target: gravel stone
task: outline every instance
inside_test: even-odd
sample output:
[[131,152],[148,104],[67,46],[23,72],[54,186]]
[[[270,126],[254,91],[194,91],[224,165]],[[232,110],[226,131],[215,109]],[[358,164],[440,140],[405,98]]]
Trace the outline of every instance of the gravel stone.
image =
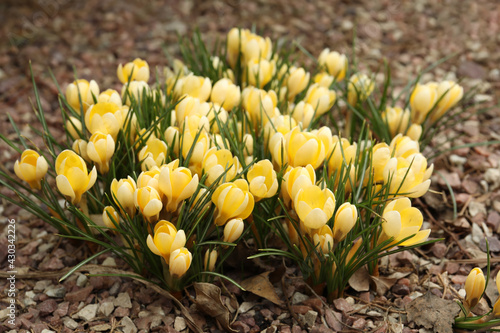
[[97,304],[89,304],[79,311],[75,316],[75,318],[80,319],[87,321],[89,321],[95,318],[96,316],[97,310],[99,305]]
[[122,292],[124,293],[120,293],[114,301],[114,303],[113,301],[114,306],[126,308],[132,308],[132,305],[130,297],[128,293],[126,292]]

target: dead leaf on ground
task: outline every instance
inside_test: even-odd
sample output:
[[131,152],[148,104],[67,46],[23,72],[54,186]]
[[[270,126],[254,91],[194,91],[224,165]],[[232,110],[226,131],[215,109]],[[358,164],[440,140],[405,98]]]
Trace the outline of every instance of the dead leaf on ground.
[[376,287],[376,291],[378,295],[385,295],[386,292],[391,289],[394,284],[400,279],[409,275],[412,272],[395,272],[387,276],[370,276],[371,279],[374,283]]
[[194,287],[196,294],[195,302],[198,308],[205,313],[210,316],[216,319],[219,324],[228,332],[238,332],[230,327],[230,313],[226,306],[223,303],[221,297],[221,292],[220,288],[212,284],[206,283],[194,283]]
[[408,304],[406,308],[408,315],[408,321],[412,321],[418,325],[430,329],[437,333],[453,333],[453,329],[452,326],[457,315],[460,310],[460,306],[456,302],[443,299],[429,292],[422,296],[417,298]]
[[248,278],[241,282],[241,286],[246,290],[266,299],[279,306],[284,306],[283,302],[278,296],[275,291],[273,286],[269,280],[270,271]]
[[370,287],[370,276],[366,266],[364,266],[359,269],[352,275],[348,281],[349,284],[355,291],[360,292],[365,291],[369,291]]

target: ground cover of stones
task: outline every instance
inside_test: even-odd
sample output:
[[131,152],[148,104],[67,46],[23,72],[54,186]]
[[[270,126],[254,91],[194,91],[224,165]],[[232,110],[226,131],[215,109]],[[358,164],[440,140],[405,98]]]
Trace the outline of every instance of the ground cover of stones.
[[[360,274],[353,280],[344,297],[329,303],[306,286],[296,266],[278,258],[267,261],[253,261],[245,271],[229,265],[225,273],[250,287],[242,291],[230,284],[216,283],[222,292],[219,302],[226,307],[225,319],[216,320],[204,312],[204,306],[191,286],[182,293],[181,306],[150,286],[129,278],[87,275],[105,268],[116,271],[128,270],[120,258],[104,254],[60,284],[59,277],[94,251],[92,246],[60,238],[50,226],[15,206],[2,202],[0,206],[0,332],[191,332],[189,320],[204,331],[216,332],[227,330],[224,321],[240,332],[351,332],[452,332],[447,319],[452,319],[453,301],[464,296],[463,285],[471,267],[486,265],[486,236],[489,241],[492,258],[492,275],[496,274],[500,248],[500,152],[495,144],[454,150],[436,157],[432,191],[415,203],[423,212],[426,226],[432,229],[431,238],[445,238],[436,244],[389,257],[381,262],[381,276],[374,280]],[[0,3],[0,132],[12,139],[16,135],[7,120],[7,112],[16,121],[23,134],[39,146],[44,145],[29,128],[35,119],[30,102],[33,95],[29,72],[30,59],[49,126],[56,136],[63,133],[56,88],[48,72],[49,67],[61,85],[73,81],[73,69],[83,78],[96,80],[101,87],[120,89],[115,74],[117,65],[138,57],[148,60],[151,68],[169,65],[161,47],[177,55],[177,33],[188,36],[197,26],[208,43],[223,35],[233,26],[254,27],[274,39],[295,40],[316,56],[325,46],[352,56],[353,29],[358,32],[354,52],[362,70],[377,71],[386,59],[390,62],[394,83],[402,87],[423,68],[450,54],[457,54],[421,79],[425,82],[447,78],[460,80],[465,89],[479,88],[474,101],[491,107],[487,112],[439,133],[434,139],[434,146],[448,147],[500,139],[500,110],[496,105],[500,92],[500,7],[495,0],[433,1],[418,0],[401,2],[360,0],[354,1],[226,1],[96,1],[6,1]],[[15,219],[18,238],[16,263],[17,273],[16,305],[18,312],[14,328],[7,325],[7,219]],[[0,151],[0,165],[11,172],[18,156],[2,143]],[[487,312],[498,295],[493,282],[479,306],[478,313]],[[456,219],[447,183],[452,187],[457,205]],[[425,309],[431,303],[445,309],[436,319],[437,308]],[[248,248],[243,245],[236,252],[241,256],[246,255]],[[478,111],[473,105],[469,112]],[[464,134],[450,141],[457,134]]]

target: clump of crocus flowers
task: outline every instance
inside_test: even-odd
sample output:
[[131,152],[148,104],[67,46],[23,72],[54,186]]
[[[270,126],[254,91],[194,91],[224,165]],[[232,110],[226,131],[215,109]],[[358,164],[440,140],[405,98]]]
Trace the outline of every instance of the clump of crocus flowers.
[[[282,58],[270,39],[244,29],[233,28],[228,32],[225,57],[221,54],[205,59],[206,71],[191,71],[193,64],[177,60],[165,72],[164,80],[150,85],[150,68],[145,60],[138,58],[117,68],[118,79],[123,85],[121,91],[100,88],[96,81],[79,79],[69,84],[62,96],[68,147],[43,155],[30,148],[24,151],[14,167],[15,173],[35,193],[43,188],[47,173],[55,177],[55,187],[45,189],[64,199],[78,217],[74,222],[76,228],[95,238],[97,228],[102,234],[120,236],[112,249],[124,256],[137,271],[161,270],[166,286],[179,289],[184,276],[199,276],[220,270],[229,250],[243,237],[254,238],[258,247],[265,247],[270,237],[281,237],[308,276],[317,284],[325,283],[340,295],[345,285],[337,281],[343,266],[358,258],[369,258],[373,251],[388,251],[396,246],[416,246],[428,240],[430,229],[422,230],[423,214],[411,204],[411,198],[422,197],[429,188],[433,167],[421,152],[419,143],[424,125],[437,123],[463,97],[463,88],[451,81],[416,85],[409,93],[409,110],[396,105],[378,111],[392,140],[384,140],[367,130],[363,136],[354,127],[353,110],[362,110],[378,92],[373,76],[349,69],[346,55],[326,49],[319,55],[317,68],[307,69]],[[326,126],[326,119],[340,119],[345,119],[346,135],[336,126]],[[369,227],[372,239],[362,244],[360,235]],[[57,217],[71,224],[71,217],[59,213]],[[54,206],[51,211],[62,211],[64,207]],[[126,249],[120,253],[115,246],[122,246]]]

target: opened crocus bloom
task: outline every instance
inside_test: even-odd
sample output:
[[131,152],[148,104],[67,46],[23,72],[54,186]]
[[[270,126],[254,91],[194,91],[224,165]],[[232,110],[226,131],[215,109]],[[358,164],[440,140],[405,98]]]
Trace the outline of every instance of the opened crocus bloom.
[[410,118],[410,111],[406,109],[404,110],[399,107],[387,107],[385,111],[382,114],[382,118],[389,128],[389,131],[392,137],[399,133],[405,133],[409,126]]
[[328,225],[324,225],[313,234],[313,244],[317,247],[318,247],[321,252],[325,254],[328,253],[333,250],[334,244],[334,242],[332,230]]
[[316,184],[316,176],[314,168],[309,164],[308,166],[302,167],[289,168],[285,174],[283,178],[283,182],[281,188],[281,195],[283,199],[285,204],[290,208],[291,201],[297,194],[299,190],[308,186]]
[[44,157],[39,155],[35,150],[27,149],[22,153],[20,161],[16,161],[14,165],[14,170],[17,176],[28,183],[32,189],[41,189],[41,181],[45,176],[48,170],[48,166],[47,162]]
[[391,194],[395,196],[402,195],[414,198],[421,197],[428,191],[431,182],[430,177],[432,175],[433,165],[427,168],[427,159],[421,154],[416,154],[406,158],[397,158],[395,157],[390,159],[384,169],[384,182],[389,184]]
[[383,233],[378,242],[381,242],[392,238],[391,244],[398,244],[400,246],[409,246],[426,241],[430,233],[430,229],[420,230],[423,222],[423,217],[421,212],[417,208],[411,207],[411,201],[407,198],[399,198],[388,203],[385,208],[382,216],[383,220],[382,227]]
[[272,163],[268,160],[261,160],[252,166],[248,172],[247,177],[250,186],[250,191],[254,196],[256,202],[264,198],[268,198],[274,196],[278,189],[278,184],[276,172],[274,171]]
[[129,176],[128,177],[120,180],[114,179],[113,180],[110,187],[113,199],[120,209],[122,209],[125,214],[126,212],[129,216],[134,217],[136,212],[136,208],[134,202],[134,196],[136,188],[136,184],[134,180]]
[[146,144],[140,151],[138,154],[138,158],[141,162],[141,169],[144,171],[150,170],[155,166],[159,167],[164,164],[167,154],[168,147],[165,142],[159,139],[150,139]]
[[212,147],[212,148],[208,150],[204,157],[202,165],[204,170],[208,175],[206,180],[206,184],[210,185],[219,179],[218,178],[222,176],[222,182],[226,181],[230,181],[236,177],[237,173],[241,171],[241,166],[239,161],[237,157],[233,157],[231,151],[227,149],[217,149],[216,147]]
[[171,222],[164,220],[159,220],[154,229],[154,236],[148,235],[147,240],[147,244],[150,250],[155,254],[164,258],[165,262],[168,264],[170,260],[170,255],[172,252],[185,246],[186,240],[185,234],[183,230],[177,230],[175,226]]
[[241,100],[241,94],[240,87],[236,85],[230,80],[226,78],[222,78],[214,84],[211,94],[211,101],[223,107],[227,110],[230,111],[235,107],[239,105]]
[[335,91],[329,89],[321,86],[317,84],[314,84],[309,87],[305,99],[305,101],[312,106],[315,112],[315,117],[318,117],[322,115],[332,108],[336,100],[336,95]]
[[339,82],[344,79],[348,65],[348,61],[346,56],[335,51],[331,51],[327,48],[320,53],[318,60],[319,65],[325,68],[328,73],[334,77]]
[[125,118],[125,114],[120,107],[113,103],[104,102],[93,105],[88,109],[85,115],[85,124],[88,130],[93,134],[97,132],[100,132],[104,134],[109,134],[116,140],[118,133],[122,126]]
[[[94,103],[93,97],[97,97],[99,94],[99,88],[97,84],[94,80],[89,81],[81,79],[73,82],[74,83],[69,84],[66,90],[66,100],[75,111],[80,115],[82,108],[85,113],[89,107]],[[81,99],[82,104],[79,103]]]
[[363,102],[370,96],[374,89],[374,81],[370,79],[367,75],[358,73],[352,76],[349,81],[348,86],[348,102],[351,106],[355,106],[358,102],[361,103]]
[[254,206],[254,197],[249,191],[249,189],[247,181],[243,179],[238,179],[233,182],[220,185],[215,191],[212,196],[212,201],[216,207],[214,223],[219,226],[224,225],[228,220],[237,218],[245,219],[252,213]]
[[164,202],[166,202],[166,208],[167,212],[175,212],[182,201],[191,197],[195,192],[198,186],[198,175],[195,174],[194,177],[189,169],[184,167],[178,167],[179,161],[178,159],[161,168],[158,181],[160,190],[164,197]]
[[117,69],[117,75],[120,81],[124,84],[130,81],[142,81],[147,82],[150,76],[149,67],[147,62],[139,58],[137,58],[130,62],[124,65],[120,64]]
[[202,102],[206,102],[210,96],[210,94],[212,89],[212,85],[210,79],[206,77],[205,78],[191,74],[183,78],[181,94],[183,95],[186,94],[190,96],[198,99]]
[[88,173],[85,161],[73,151],[69,150],[65,150],[60,153],[56,159],[55,168],[57,176],[56,179],[57,186],[59,190],[66,198],[70,202],[75,205],[79,203],[83,194],[93,186],[97,177],[97,172],[95,167]]
[[306,227],[312,229],[318,229],[324,226],[333,215],[335,208],[335,198],[332,192],[326,188],[322,190],[319,186],[314,185],[310,185],[299,190],[293,201],[295,209],[301,221],[303,221]]
[[278,99],[276,93],[272,90],[267,91],[252,87],[248,87],[243,90],[242,94],[243,100],[243,107],[249,114],[252,122],[255,128],[260,128],[261,124],[264,125],[272,118],[280,115],[278,110],[276,108]]

